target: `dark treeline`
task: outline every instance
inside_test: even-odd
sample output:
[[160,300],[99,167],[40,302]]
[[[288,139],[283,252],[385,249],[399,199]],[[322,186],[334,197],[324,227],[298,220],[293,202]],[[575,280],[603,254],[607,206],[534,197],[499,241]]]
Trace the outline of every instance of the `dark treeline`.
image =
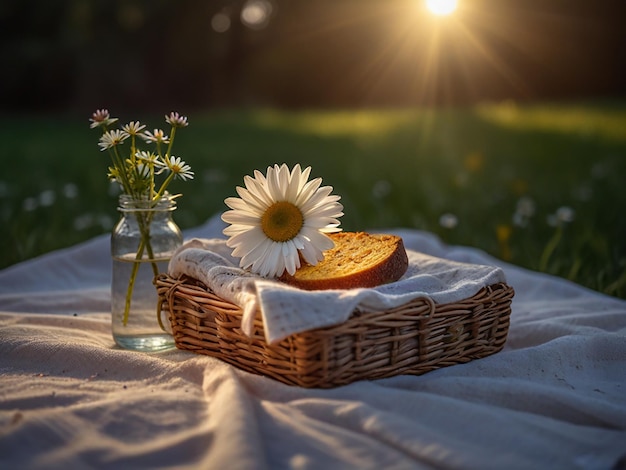
[[335,107],[458,104],[510,98],[520,100],[623,96],[626,75],[624,71],[625,35],[622,26],[624,0],[460,0],[460,10],[450,18],[437,21],[415,0],[10,0],[0,5],[0,30],[3,71],[0,77],[0,111],[25,112],[90,109],[101,106],[150,109],[225,106]]

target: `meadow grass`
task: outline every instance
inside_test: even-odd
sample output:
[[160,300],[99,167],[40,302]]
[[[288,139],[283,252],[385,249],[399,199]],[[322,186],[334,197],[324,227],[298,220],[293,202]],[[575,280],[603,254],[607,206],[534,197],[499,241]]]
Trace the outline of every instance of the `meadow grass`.
[[[178,133],[174,152],[190,164],[197,175],[193,182],[174,182],[171,191],[184,193],[174,218],[183,229],[199,225],[216,213],[224,211],[223,198],[236,195],[235,186],[243,184],[243,176],[276,163],[312,165],[312,176],[321,176],[341,197],[345,208],[341,226],[346,230],[410,227],[436,233],[445,243],[477,247],[507,262],[557,275],[605,293],[626,299],[626,190],[626,106],[622,103],[518,105],[507,103],[460,109],[346,110],[285,111],[267,110],[228,110],[189,114],[190,126]],[[0,127],[4,166],[0,181],[1,234],[0,268],[109,232],[117,219],[115,187],[105,179],[109,156],[96,147],[100,131],[88,129],[87,116],[58,118],[44,117],[3,118]],[[139,118],[151,128],[166,127],[162,116],[119,116],[123,123]]]

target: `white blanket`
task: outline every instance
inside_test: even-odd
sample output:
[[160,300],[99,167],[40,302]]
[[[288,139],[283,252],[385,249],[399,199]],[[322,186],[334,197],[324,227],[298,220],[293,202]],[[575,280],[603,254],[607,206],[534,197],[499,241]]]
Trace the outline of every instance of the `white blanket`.
[[[107,236],[0,271],[0,468],[229,468],[279,469],[290,468],[609,469],[626,467],[626,302],[604,296],[568,282],[503,264],[475,249],[445,246],[427,232],[389,230],[402,236],[408,249],[460,262],[500,266],[515,291],[509,338],[502,352],[486,358],[417,376],[404,376],[368,382],[360,382],[329,390],[300,389],[238,370],[213,358],[177,351],[151,355],[115,349],[109,330],[109,292],[110,262]],[[186,237],[218,238],[222,225],[216,217],[204,226],[186,233]]]

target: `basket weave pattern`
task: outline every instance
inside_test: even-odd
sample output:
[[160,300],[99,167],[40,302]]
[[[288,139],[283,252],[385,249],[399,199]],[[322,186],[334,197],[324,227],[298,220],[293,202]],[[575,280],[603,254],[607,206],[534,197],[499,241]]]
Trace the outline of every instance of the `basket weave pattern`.
[[253,336],[247,336],[240,330],[241,308],[218,297],[197,280],[184,276],[177,280],[164,273],[157,278],[156,283],[162,307],[167,309],[177,348],[216,357],[249,372],[268,376],[287,384],[310,388],[328,388],[350,383],[357,380],[383,378],[403,374],[419,375],[432,370],[487,356],[502,350],[508,333],[511,300],[514,294],[513,288],[501,282],[484,288],[472,297],[456,303],[434,304],[430,299],[418,298],[392,310],[374,313],[354,312],[346,322],[335,326],[316,329],[292,335],[274,345],[268,345],[265,340],[263,324],[259,314],[255,318]]

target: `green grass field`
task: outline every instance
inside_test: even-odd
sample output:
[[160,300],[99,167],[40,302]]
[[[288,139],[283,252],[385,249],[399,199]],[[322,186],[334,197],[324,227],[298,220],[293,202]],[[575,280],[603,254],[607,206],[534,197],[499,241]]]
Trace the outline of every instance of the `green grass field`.
[[[436,233],[447,243],[478,247],[508,262],[567,278],[601,292],[626,298],[626,109],[626,104],[575,104],[520,106],[509,103],[456,110],[392,110],[287,112],[267,110],[209,112],[189,115],[190,126],[178,133],[174,152],[190,164],[197,175],[193,182],[175,182],[171,192],[183,192],[175,218],[181,228],[189,228],[226,209],[222,199],[235,195],[235,186],[243,184],[243,176],[276,163],[311,165],[313,176],[320,176],[340,194],[345,208],[342,224],[345,231],[407,226]],[[100,131],[88,129],[89,112],[83,117],[1,119],[0,134],[4,157],[0,185],[0,216],[4,227],[0,234],[0,268],[109,232],[117,218],[115,192],[106,177],[109,155],[96,147]],[[140,118],[150,129],[167,126],[162,117],[119,116],[122,123]]]

